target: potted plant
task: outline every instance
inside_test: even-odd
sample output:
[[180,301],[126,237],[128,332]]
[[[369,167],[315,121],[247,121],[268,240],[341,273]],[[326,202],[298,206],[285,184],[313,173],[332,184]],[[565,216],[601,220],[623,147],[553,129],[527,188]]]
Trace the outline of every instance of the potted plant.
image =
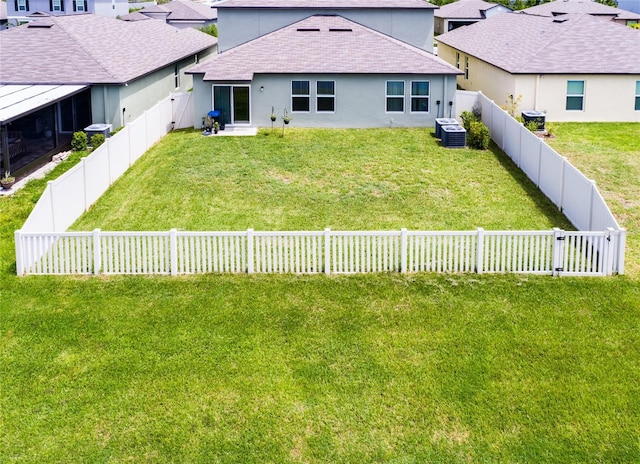
[[289,124],[292,119],[292,118],[288,113],[286,107],[284,110],[283,120],[284,124]]
[[9,171],[5,171],[4,175],[0,180],[0,184],[4,190],[8,190],[14,185],[15,181],[15,177],[11,176],[11,174]]
[[217,121],[215,121],[213,125],[214,133],[215,134],[217,134],[219,131],[220,127],[220,123]]
[[272,105],[272,109],[270,117],[272,123],[276,121],[277,117],[274,110],[274,108]]

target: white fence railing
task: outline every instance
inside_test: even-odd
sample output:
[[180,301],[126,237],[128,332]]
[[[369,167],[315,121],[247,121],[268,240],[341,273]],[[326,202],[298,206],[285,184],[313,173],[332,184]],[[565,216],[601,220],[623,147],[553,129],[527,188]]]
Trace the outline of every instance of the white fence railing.
[[241,232],[182,232],[175,229],[167,232],[101,232],[28,233],[16,230],[15,237],[18,274],[153,274],[246,273],[345,274],[379,272],[518,273],[557,275],[612,275],[623,258],[625,231],[569,232],[557,229],[550,231],[487,231],[483,230],[454,232],[392,231],[365,232],[349,231],[267,232],[249,230]]
[[[493,139],[582,232],[546,231],[485,231],[437,232],[401,231],[340,232],[327,230],[318,232],[186,232],[64,232],[121,175],[149,148],[175,126],[190,97],[168,97],[116,134],[78,165],[48,185],[22,229],[15,233],[17,274],[188,274],[208,272],[287,273],[446,272],[510,272],[558,275],[605,275],[623,273],[626,231],[619,227],[594,184],[571,165],[480,93],[474,100],[482,105],[483,120],[489,127]],[[468,92],[463,95],[464,106],[474,105],[473,95]]]

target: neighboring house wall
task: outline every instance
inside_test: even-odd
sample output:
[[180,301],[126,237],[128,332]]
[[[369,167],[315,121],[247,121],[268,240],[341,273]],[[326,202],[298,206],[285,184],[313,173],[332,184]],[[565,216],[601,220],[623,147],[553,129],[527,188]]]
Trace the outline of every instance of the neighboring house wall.
[[[282,114],[285,107],[293,119],[291,124],[296,127],[321,127],[344,128],[375,127],[429,127],[434,125],[438,107],[436,101],[441,101],[439,118],[443,116],[443,107],[448,117],[448,101],[455,101],[455,76],[427,75],[365,75],[298,74],[294,75],[256,75],[251,83],[235,83],[250,86],[251,110],[251,126],[271,127],[270,115],[273,107],[278,117],[276,125],[282,125]],[[219,85],[210,81],[202,82],[202,75],[195,75],[194,80],[194,94],[199,95],[209,95],[209,102],[203,98],[195,100],[196,127],[200,127],[201,117],[206,115],[213,107],[213,85]],[[316,112],[316,81],[335,81],[335,113]],[[292,112],[291,80],[310,81],[310,112]],[[386,112],[386,81],[404,81],[404,112]],[[411,112],[411,81],[429,81],[429,112]],[[452,114],[455,114],[455,108],[451,108]]]
[[[191,57],[176,64],[171,65],[129,83],[125,86],[111,85],[93,85],[92,90],[92,110],[94,123],[105,123],[112,124],[114,129],[134,120],[159,101],[166,97],[172,92],[184,92],[190,90],[193,86],[193,76],[184,73],[195,64],[195,59]],[[179,70],[178,86],[176,86],[175,65]]]
[[[548,120],[562,122],[569,121],[640,122],[640,111],[635,110],[636,88],[640,79],[640,75],[592,75],[542,74],[512,74],[471,56],[469,60],[468,80],[464,75],[458,77],[458,85],[465,90],[479,90],[498,105],[504,106],[511,94],[516,98],[521,95],[519,110],[534,110],[546,112]],[[566,110],[567,84],[570,81],[584,81],[583,110]],[[456,64],[456,50],[440,42],[439,47],[439,57],[452,64]],[[460,52],[460,70],[465,71],[466,54]]]
[[94,0],[95,2],[94,9],[96,14],[103,16],[112,17],[122,16],[129,13],[130,4],[126,1],[120,0]]
[[129,3],[125,0],[9,0],[7,3],[7,15],[11,22],[29,20],[28,16],[36,12],[42,12],[52,15],[58,15],[75,14],[88,12],[110,17],[127,14],[129,10]]
[[[349,9],[339,10],[317,9],[294,9],[280,8],[276,9],[218,8],[218,23],[224,28],[219,38],[219,48],[221,52],[316,14],[323,15],[339,15],[365,26],[432,53],[433,47],[433,9],[414,10],[410,9],[401,10],[379,9]],[[283,44],[283,47],[294,46],[296,44]]]

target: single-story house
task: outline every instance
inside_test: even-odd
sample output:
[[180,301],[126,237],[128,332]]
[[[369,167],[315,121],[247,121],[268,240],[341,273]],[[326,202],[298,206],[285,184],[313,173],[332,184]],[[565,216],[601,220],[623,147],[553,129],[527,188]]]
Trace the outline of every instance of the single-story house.
[[[634,24],[640,21],[640,14],[607,5],[590,0],[556,0],[531,7],[520,11],[529,14],[543,16],[560,16],[566,14],[576,14],[585,13],[601,19],[610,20],[625,25]],[[640,1],[636,0],[638,4]]]
[[640,121],[640,60],[636,59],[640,45],[640,32],[612,21],[604,21],[588,14],[566,14],[556,17],[539,16],[522,13],[507,13],[437,36],[439,57],[454,65],[464,73],[458,77],[458,86],[465,90],[481,91],[500,105],[521,96],[520,110],[543,111],[551,121]]
[[158,21],[127,22],[91,14],[44,16],[32,22],[0,32],[0,48],[3,52],[3,63],[0,69],[0,142],[3,169],[17,173],[28,171],[69,141],[72,133],[94,123],[110,124],[115,129],[134,119],[172,92],[188,91],[192,86],[192,76],[184,73],[202,58],[215,52],[216,38],[192,29],[178,29]]
[[[272,110],[278,115],[278,124],[285,111],[292,116],[296,126],[311,127],[362,127],[433,126],[435,118],[455,114],[452,107],[456,90],[455,80],[460,71],[427,51],[338,15],[314,15],[234,47],[208,59],[187,72],[194,75],[194,92],[196,123],[212,109],[221,111],[222,123],[270,127]],[[226,23],[220,33],[228,31]]]
[[512,11],[512,9],[500,4],[492,3],[481,0],[459,0],[442,6],[434,12],[435,18],[435,34],[437,35],[450,31],[459,27],[469,25],[474,23],[499,14]]
[[314,15],[338,15],[364,26],[395,38],[413,46],[429,51],[433,51],[433,12],[437,7],[424,0],[226,0],[216,4],[218,12],[218,22],[220,26],[219,47],[220,53],[244,43]]
[[144,8],[133,13],[124,15],[119,18],[125,21],[136,21],[150,18],[160,20],[175,27],[180,28],[190,27],[195,28],[200,28],[208,26],[217,22],[217,10],[211,6],[189,0],[174,0],[167,3],[159,5],[151,5]]

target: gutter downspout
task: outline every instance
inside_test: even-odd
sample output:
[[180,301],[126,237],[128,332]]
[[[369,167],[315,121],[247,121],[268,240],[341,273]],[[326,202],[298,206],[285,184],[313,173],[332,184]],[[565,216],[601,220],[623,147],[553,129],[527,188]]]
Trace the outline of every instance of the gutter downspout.
[[538,107],[538,101],[539,87],[541,74],[536,74],[535,88],[534,95],[534,110],[539,112]]

